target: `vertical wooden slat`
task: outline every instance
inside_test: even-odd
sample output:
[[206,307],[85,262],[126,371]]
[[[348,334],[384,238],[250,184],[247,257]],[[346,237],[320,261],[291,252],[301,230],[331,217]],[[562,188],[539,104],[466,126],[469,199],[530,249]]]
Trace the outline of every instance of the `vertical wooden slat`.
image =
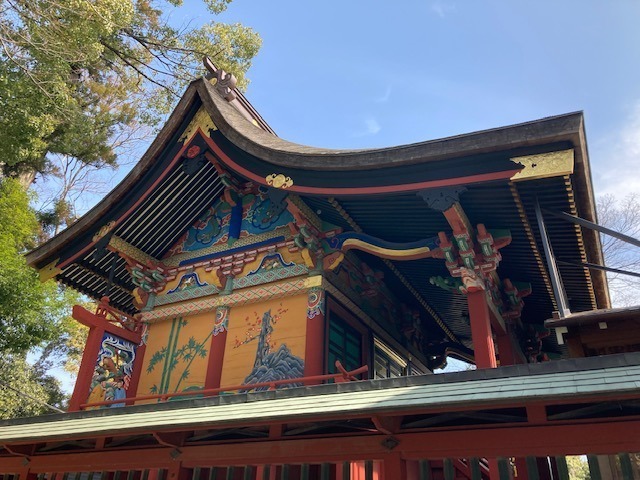
[[526,457],[526,467],[529,480],[540,480],[540,478],[537,461],[536,457]]
[[201,472],[201,468],[199,467],[194,467],[192,471],[192,480],[200,480]]
[[226,476],[226,480],[233,480],[235,471],[234,466],[228,466],[227,469]]
[[420,480],[431,480],[431,468],[428,460],[420,460],[419,462]]
[[499,458],[497,461],[498,465],[499,479],[502,480],[510,480],[511,476],[509,460],[505,458]]
[[473,457],[468,460],[471,476],[471,480],[482,480],[480,465],[480,461],[477,457]]
[[351,463],[349,462],[343,462],[342,465],[342,480],[351,480]]
[[559,480],[570,480],[567,462],[566,457],[562,456],[557,456],[559,457],[555,457],[559,478]]
[[331,464],[327,463],[322,463],[324,464],[321,464],[320,472],[320,476],[321,480],[330,480],[330,470]]
[[[142,469],[140,480],[149,480],[149,469],[144,469],[143,471]],[[100,479],[102,478],[101,476]]]
[[373,461],[369,460],[368,460],[364,462],[365,478],[365,480],[373,480]]
[[447,480],[455,480],[455,471],[454,467],[453,462],[451,459],[447,458],[443,460],[443,467],[444,479]]
[[113,474],[113,479],[111,480],[120,480],[121,474],[121,472],[119,471],[115,471]]
[[281,480],[289,480],[289,473],[290,467],[289,469],[289,464],[283,464],[281,470]]
[[633,469],[631,461],[629,454],[625,453],[618,454],[619,461],[620,459],[621,471],[623,480],[633,480]]
[[218,476],[218,471],[217,467],[211,467],[209,470],[208,480],[217,480]]
[[309,464],[302,464],[301,467],[300,479],[303,480],[308,480],[309,478]]
[[602,480],[602,477],[598,460],[597,456],[593,455],[588,455],[587,458],[590,474],[591,480]]
[[249,465],[246,465],[244,468],[244,474],[243,479],[246,480],[253,480],[253,466]]
[[127,480],[135,480],[135,471],[133,470],[129,470],[127,473]]

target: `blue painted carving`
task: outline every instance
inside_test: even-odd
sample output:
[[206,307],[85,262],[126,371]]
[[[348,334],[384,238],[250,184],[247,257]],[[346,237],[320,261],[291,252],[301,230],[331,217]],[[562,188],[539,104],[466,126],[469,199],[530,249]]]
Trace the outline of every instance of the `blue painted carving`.
[[248,273],[248,275],[254,275],[261,271],[268,271],[279,268],[286,267],[291,267],[296,265],[292,262],[287,263],[282,257],[281,254],[276,252],[276,253],[264,256],[259,266],[254,270]]
[[203,287],[209,284],[206,282],[201,282],[196,272],[192,272],[183,275],[180,280],[177,286],[173,289],[167,292],[167,294],[171,294],[177,292],[190,289]]
[[266,190],[260,190],[257,195],[244,195],[236,207],[232,207],[229,203],[222,199],[217,200],[198,220],[188,231],[185,237],[181,248],[172,248],[173,252],[192,251],[227,242],[232,243],[236,239],[250,235],[268,232],[294,221],[293,216],[285,207],[284,199],[279,199],[278,205],[269,195]]

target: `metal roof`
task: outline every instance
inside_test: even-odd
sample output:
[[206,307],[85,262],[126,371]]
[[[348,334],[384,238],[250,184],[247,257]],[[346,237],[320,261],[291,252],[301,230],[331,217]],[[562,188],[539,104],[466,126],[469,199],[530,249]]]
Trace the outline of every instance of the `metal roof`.
[[285,421],[289,423],[319,420],[329,417],[342,418],[370,417],[377,414],[400,415],[465,408],[497,407],[516,403],[522,406],[529,402],[554,402],[578,397],[594,401],[612,394],[618,397],[640,395],[640,354],[623,354],[614,356],[562,361],[544,364],[524,365],[441,375],[430,375],[354,382],[231,395],[150,405],[63,414],[8,421],[0,423],[0,443],[24,443],[93,436],[127,434],[138,432],[189,429],[211,429]]

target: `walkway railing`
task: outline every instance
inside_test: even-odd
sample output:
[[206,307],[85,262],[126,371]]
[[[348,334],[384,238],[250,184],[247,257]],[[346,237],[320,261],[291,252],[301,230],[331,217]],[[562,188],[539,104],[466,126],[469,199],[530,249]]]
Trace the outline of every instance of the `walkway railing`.
[[111,400],[81,404],[80,410],[94,407],[109,406],[116,404],[120,405],[124,404],[131,405],[138,401],[157,400],[164,402],[172,398],[192,396],[205,397],[218,395],[222,393],[233,392],[244,392],[259,389],[274,390],[283,385],[293,385],[297,384],[308,385],[318,384],[332,380],[337,383],[340,383],[358,380],[357,376],[367,372],[369,367],[365,365],[348,372],[338,360],[335,364],[338,372],[334,374],[329,374],[277,380],[272,381],[228,386],[210,389],[147,395]]

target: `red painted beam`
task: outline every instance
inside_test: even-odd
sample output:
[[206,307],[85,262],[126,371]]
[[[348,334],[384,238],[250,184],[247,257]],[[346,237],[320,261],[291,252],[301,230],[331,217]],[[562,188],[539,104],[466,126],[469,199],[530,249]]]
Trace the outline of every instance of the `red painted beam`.
[[91,328],[98,328],[104,331],[136,344],[136,345],[140,343],[141,339],[140,333],[133,332],[117,326],[106,320],[106,318],[99,316],[79,305],[75,305],[72,310],[72,317],[82,324]]
[[[314,439],[296,439],[181,447],[179,459],[185,468],[224,465],[252,465],[286,463],[315,463],[386,459],[391,453],[405,460],[482,457],[486,458],[594,454],[606,455],[640,450],[640,420],[619,421],[558,426],[517,426],[456,431],[440,431],[393,435],[399,443],[391,452],[383,445],[386,435],[348,436]],[[106,471],[151,468],[167,468],[176,462],[171,455],[174,449],[166,447],[121,449],[114,452],[58,453],[32,456],[29,466],[31,472],[39,473],[69,471]],[[0,459],[0,471],[12,471],[22,466],[23,458],[6,457]]]

